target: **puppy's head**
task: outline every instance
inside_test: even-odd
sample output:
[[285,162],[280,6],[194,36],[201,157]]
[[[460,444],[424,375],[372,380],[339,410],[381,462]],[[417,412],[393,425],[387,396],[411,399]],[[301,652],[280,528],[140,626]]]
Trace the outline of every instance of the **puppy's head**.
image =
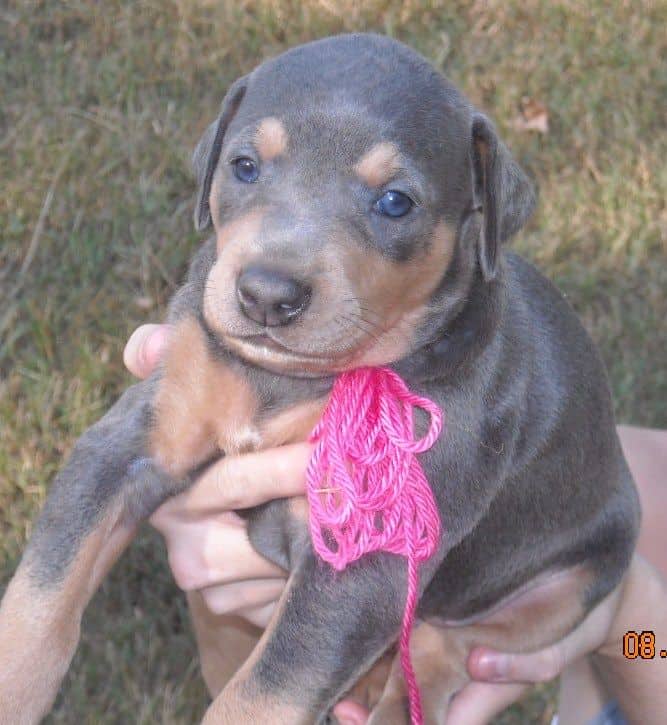
[[525,222],[535,201],[531,185],[497,138],[492,125],[419,55],[400,43],[375,35],[346,35],[303,45],[267,62],[234,84],[223,101],[220,117],[207,129],[194,154],[194,165],[200,188],[194,221],[200,231],[212,225],[217,239],[217,259],[207,279],[203,311],[209,328],[242,357],[261,366],[287,374],[327,374],[362,365],[391,363],[424,343],[429,319],[447,317],[465,295],[472,279],[493,280],[498,268],[499,245]]

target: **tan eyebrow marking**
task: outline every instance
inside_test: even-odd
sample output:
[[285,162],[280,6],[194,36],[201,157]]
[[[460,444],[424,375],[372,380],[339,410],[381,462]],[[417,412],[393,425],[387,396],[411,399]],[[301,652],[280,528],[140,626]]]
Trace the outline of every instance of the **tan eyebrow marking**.
[[355,172],[368,186],[377,187],[387,182],[401,167],[401,155],[395,144],[386,141],[375,144],[361,157],[354,167]]
[[283,123],[277,117],[266,117],[260,123],[254,137],[255,145],[260,156],[265,161],[269,161],[286,152],[288,140],[288,133]]

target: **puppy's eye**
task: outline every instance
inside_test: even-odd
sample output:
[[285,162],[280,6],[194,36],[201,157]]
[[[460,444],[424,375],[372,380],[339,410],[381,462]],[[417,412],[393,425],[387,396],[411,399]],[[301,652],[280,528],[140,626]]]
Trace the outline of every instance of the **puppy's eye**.
[[410,211],[413,206],[413,202],[411,198],[402,192],[390,190],[377,200],[375,204],[376,210],[383,215],[396,218],[404,216]]
[[259,178],[259,170],[255,162],[251,159],[247,157],[241,157],[236,159],[232,162],[235,176],[241,181],[245,183],[254,183]]

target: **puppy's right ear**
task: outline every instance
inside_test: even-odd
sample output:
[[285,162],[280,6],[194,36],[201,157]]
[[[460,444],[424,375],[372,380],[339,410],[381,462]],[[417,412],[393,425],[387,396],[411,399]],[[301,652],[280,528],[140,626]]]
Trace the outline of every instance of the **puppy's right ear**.
[[247,77],[243,77],[234,82],[222,102],[220,115],[205,131],[194,152],[192,159],[194,173],[198,186],[198,193],[194,216],[194,224],[197,231],[205,231],[211,224],[211,216],[209,202],[212,180],[217,166],[226,129],[236,113],[240,105],[247,88]]

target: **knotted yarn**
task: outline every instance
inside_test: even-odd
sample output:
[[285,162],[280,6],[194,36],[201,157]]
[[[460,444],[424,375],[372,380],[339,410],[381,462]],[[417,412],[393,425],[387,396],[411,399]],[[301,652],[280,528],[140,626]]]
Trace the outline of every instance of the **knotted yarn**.
[[[365,554],[381,550],[407,557],[407,593],[400,636],[400,657],[409,697],[411,722],[415,725],[423,724],[420,695],[410,656],[410,636],[414,622],[419,590],[419,564],[435,554],[440,538],[441,524],[435,499],[416,454],[430,449],[443,428],[443,414],[435,403],[410,391],[401,377],[390,368],[358,368],[341,374],[335,380],[328,403],[320,420],[310,436],[310,441],[316,444],[307,469],[307,494],[310,507],[310,531],[314,547],[319,556],[339,572]],[[413,412],[416,406],[430,413],[429,429],[423,438],[415,441]]]

